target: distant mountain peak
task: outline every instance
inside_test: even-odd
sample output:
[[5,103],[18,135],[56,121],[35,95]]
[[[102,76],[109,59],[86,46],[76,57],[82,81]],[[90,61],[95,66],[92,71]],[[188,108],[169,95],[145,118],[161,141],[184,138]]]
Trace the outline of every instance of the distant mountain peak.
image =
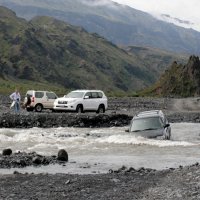
[[175,17],[169,14],[163,13],[164,14],[155,13],[151,15],[155,17],[155,18],[164,22],[170,23],[175,25],[181,27],[188,29],[192,29],[199,32],[199,29],[197,24],[192,21]]
[[30,20],[36,16],[51,16],[76,26],[80,26],[91,33],[96,33],[107,39],[116,45],[137,46],[147,46],[166,50],[176,52],[194,54],[200,54],[200,33],[189,28],[198,28],[198,25],[193,22],[173,17],[167,14],[159,15],[159,17],[153,16],[149,14],[121,4],[116,3],[111,0],[59,0],[59,4],[57,0],[42,0],[44,1],[36,0],[0,0],[0,5],[3,5],[15,11],[19,17],[21,17]]
[[188,20],[184,20],[174,17],[173,17],[168,14],[161,14],[161,17],[163,17],[163,19],[174,21],[176,23],[182,24],[185,25],[183,24],[188,25],[194,25],[194,23]]

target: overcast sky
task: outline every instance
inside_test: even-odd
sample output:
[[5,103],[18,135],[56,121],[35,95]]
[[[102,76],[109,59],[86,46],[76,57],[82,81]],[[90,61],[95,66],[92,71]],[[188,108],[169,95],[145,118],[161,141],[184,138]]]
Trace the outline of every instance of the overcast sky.
[[151,13],[155,15],[160,14],[168,14],[172,17],[176,17],[182,20],[187,20],[196,24],[192,27],[198,29],[200,32],[200,0],[111,0],[122,4],[126,4],[134,8]]

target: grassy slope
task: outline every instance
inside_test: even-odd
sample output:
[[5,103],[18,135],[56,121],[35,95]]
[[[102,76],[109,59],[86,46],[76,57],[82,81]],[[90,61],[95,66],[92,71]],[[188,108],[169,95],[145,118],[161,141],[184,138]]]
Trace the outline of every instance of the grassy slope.
[[0,54],[0,65],[2,73],[1,76],[4,80],[12,78],[39,82],[49,84],[58,84],[68,89],[81,88],[96,88],[106,90],[107,92],[118,91],[125,91],[129,92],[145,86],[153,82],[154,78],[152,74],[142,64],[141,60],[134,56],[130,56],[125,52],[103,38],[95,34],[89,34],[81,28],[72,26],[49,17],[38,17],[29,22],[22,19],[17,18],[13,12],[1,7],[0,24],[1,29],[0,36],[0,43],[1,47]]

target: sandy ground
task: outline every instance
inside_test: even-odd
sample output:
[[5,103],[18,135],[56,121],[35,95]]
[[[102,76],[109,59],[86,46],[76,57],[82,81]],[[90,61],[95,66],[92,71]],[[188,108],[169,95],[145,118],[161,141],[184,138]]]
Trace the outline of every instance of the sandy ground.
[[[149,169],[127,169],[124,167],[116,171],[111,170],[107,174],[87,175],[79,175],[57,174],[53,175],[49,174],[21,174],[16,171],[14,174],[8,175],[0,175],[0,200],[9,199],[56,199],[60,200],[65,199],[76,200],[95,199],[117,199],[139,199],[143,200],[150,199],[156,199],[169,200],[167,199],[181,200],[200,199],[200,165],[197,163],[192,166],[182,167],[181,166],[177,169],[172,169],[157,171]],[[200,108],[198,98],[176,99],[164,99],[142,98],[113,98],[109,100],[109,108],[107,112],[107,116],[118,114],[122,114],[126,116],[132,116],[137,112],[141,110],[162,109],[170,119],[172,121],[188,121],[199,122],[200,120],[199,112]],[[9,112],[7,101],[2,100],[1,109],[1,124],[3,120],[5,120],[3,116],[7,115]],[[24,111],[22,111],[21,116],[25,118],[30,115]],[[95,115],[88,115],[89,121],[91,121]],[[127,118],[126,121],[127,123],[130,118]],[[47,116],[50,116],[47,111]],[[34,112],[32,115],[36,115]]]

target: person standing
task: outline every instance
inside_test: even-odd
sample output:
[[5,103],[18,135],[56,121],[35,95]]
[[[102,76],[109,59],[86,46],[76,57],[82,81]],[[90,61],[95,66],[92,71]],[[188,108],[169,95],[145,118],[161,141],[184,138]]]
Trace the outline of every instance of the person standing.
[[10,97],[14,102],[14,109],[16,113],[19,113],[20,109],[20,106],[21,96],[18,90],[16,88],[15,92],[10,95]]

